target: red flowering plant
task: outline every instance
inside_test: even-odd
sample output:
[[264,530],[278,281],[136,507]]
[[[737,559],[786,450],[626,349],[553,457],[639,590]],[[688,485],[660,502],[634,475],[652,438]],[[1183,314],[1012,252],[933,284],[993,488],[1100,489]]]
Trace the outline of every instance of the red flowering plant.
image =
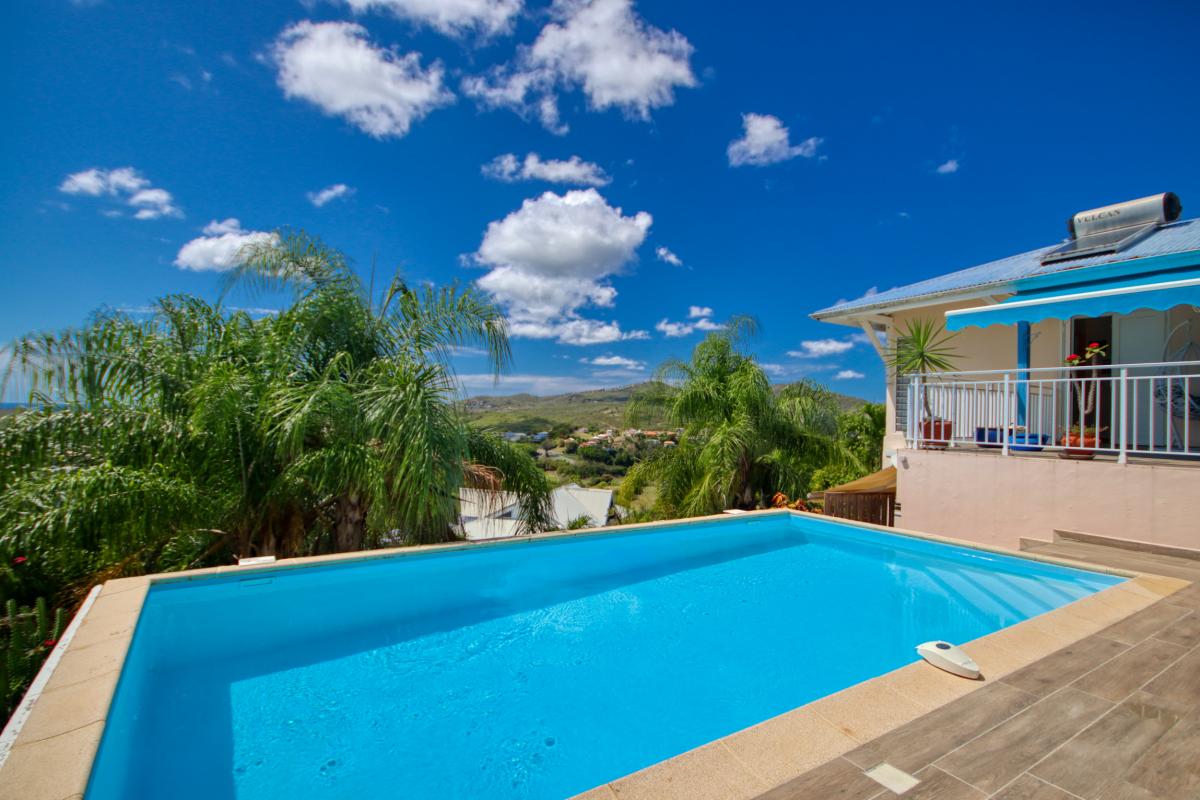
[[1072,389],[1077,396],[1079,415],[1075,423],[1069,426],[1069,432],[1073,435],[1079,436],[1081,432],[1085,435],[1093,436],[1097,433],[1094,426],[1084,426],[1086,416],[1094,411],[1097,397],[1098,371],[1096,367],[1099,360],[1108,353],[1109,345],[1094,341],[1087,344],[1082,355],[1074,353],[1067,356],[1064,363],[1070,367],[1093,365],[1089,375],[1072,372],[1070,381]]

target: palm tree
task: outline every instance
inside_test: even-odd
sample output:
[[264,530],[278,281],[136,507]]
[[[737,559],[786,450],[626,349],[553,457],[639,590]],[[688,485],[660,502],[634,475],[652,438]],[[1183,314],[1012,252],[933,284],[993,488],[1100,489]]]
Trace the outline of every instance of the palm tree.
[[550,524],[549,487],[544,474],[527,455],[467,423],[457,408],[458,387],[448,359],[456,345],[482,346],[498,374],[511,359],[503,315],[474,290],[455,287],[412,289],[396,276],[378,298],[366,291],[340,254],[303,233],[285,233],[246,252],[229,285],[289,290],[293,299],[280,313],[255,319],[194,297],[166,296],[147,320],[104,313],[79,330],[27,336],[13,345],[10,368],[30,376],[34,409],[0,421],[0,554],[38,562],[42,584],[82,583],[98,574],[184,568],[210,562],[224,554],[288,556],[354,550],[394,541],[421,543],[452,539],[460,486],[502,489],[520,496],[525,531],[543,530]]
[[857,463],[856,459],[837,439],[837,405],[831,394],[812,383],[801,382],[775,393],[760,365],[741,351],[741,344],[757,327],[751,318],[738,318],[697,345],[689,362],[671,361],[659,368],[656,382],[633,401],[631,414],[634,421],[644,412],[656,412],[683,430],[677,447],[663,449],[632,467],[622,486],[622,498],[626,503],[649,484],[657,486],[660,512],[676,518],[716,513],[728,508],[752,508],[764,504],[776,491],[802,497],[814,467],[826,462]]

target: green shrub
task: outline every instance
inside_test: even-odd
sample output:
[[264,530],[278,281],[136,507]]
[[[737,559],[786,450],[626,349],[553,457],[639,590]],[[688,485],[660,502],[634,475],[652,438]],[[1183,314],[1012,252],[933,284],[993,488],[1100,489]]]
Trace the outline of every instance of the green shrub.
[[60,608],[51,613],[44,598],[39,598],[33,608],[19,607],[15,600],[9,600],[6,605],[5,615],[0,621],[0,647],[4,651],[0,656],[0,687],[3,692],[4,713],[6,717],[10,715],[20,701],[25,691],[60,636],[63,626],[64,611]]

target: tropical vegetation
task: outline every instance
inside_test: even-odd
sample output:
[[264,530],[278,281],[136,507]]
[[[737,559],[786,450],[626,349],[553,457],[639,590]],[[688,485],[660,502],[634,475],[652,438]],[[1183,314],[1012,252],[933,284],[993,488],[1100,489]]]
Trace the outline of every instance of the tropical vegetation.
[[[690,361],[670,361],[659,367],[657,378],[630,407],[633,422],[644,411],[665,417],[670,425],[683,429],[677,446],[662,448],[632,467],[621,487],[621,501],[628,504],[643,490],[651,485],[658,491],[654,516],[683,517],[716,513],[729,508],[749,509],[768,505],[776,492],[799,498],[805,496],[822,469],[857,478],[876,466],[882,432],[880,411],[866,412],[861,423],[844,418],[836,396],[812,382],[802,381],[775,392],[764,370],[744,349],[745,342],[755,334],[756,324],[751,318],[738,318],[721,330],[711,333],[695,347]],[[866,442],[859,433],[866,431],[875,439]]]
[[379,293],[366,289],[339,253],[303,233],[284,234],[244,252],[244,263],[230,275],[230,286],[285,291],[290,299],[280,313],[257,317],[191,296],[177,295],[159,299],[149,317],[105,312],[78,329],[27,336],[13,344],[9,370],[30,380],[31,409],[0,419],[0,592],[25,604],[45,595],[64,605],[99,578],[227,563],[235,556],[293,556],[354,550],[383,544],[441,542],[454,537],[459,486],[498,488],[520,494],[524,530],[544,529],[550,516],[548,481],[528,455],[466,422],[456,403],[457,386],[448,359],[455,346],[485,348],[495,371],[507,366],[510,356],[505,320],[499,310],[471,288],[412,288],[397,276]]

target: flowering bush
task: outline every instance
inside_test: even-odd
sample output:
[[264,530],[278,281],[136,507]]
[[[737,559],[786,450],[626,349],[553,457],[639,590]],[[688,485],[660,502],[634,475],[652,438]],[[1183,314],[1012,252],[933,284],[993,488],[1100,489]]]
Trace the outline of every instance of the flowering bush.
[[1097,359],[1107,354],[1109,345],[1094,341],[1087,344],[1082,355],[1075,353],[1070,354],[1065,360],[1065,364],[1072,367],[1093,364],[1089,379],[1086,373],[1072,373],[1070,384],[1078,399],[1078,415],[1073,423],[1067,426],[1069,437],[1074,437],[1075,442],[1069,442],[1067,434],[1063,438],[1063,444],[1083,444],[1087,446],[1094,446],[1095,442],[1088,444],[1087,439],[1096,437],[1098,431],[1095,425],[1086,424],[1087,416],[1095,410],[1097,391],[1097,371],[1094,367]]
[[1069,366],[1078,366],[1085,364],[1092,363],[1093,359],[1107,354],[1109,345],[1102,345],[1098,342],[1091,342],[1086,347],[1082,356],[1078,354],[1072,353],[1065,359],[1065,363]]

